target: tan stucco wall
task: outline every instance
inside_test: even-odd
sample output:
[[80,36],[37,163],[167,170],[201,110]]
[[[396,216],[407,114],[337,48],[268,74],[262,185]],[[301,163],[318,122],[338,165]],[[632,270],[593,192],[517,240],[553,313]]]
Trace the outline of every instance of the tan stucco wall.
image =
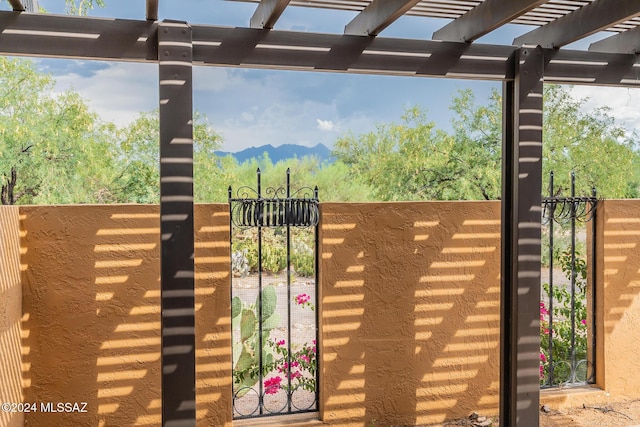
[[[22,394],[22,342],[20,325],[22,312],[22,291],[20,277],[20,243],[19,212],[18,207],[0,206],[0,403],[10,402],[19,403],[23,401]],[[19,413],[9,413],[0,411],[0,427],[17,427],[23,425],[23,415]]]
[[596,288],[598,302],[596,306],[597,360],[597,384],[612,395],[640,398],[640,225],[640,200],[606,200],[600,203],[597,213],[598,229],[597,241]]
[[472,412],[497,413],[499,378],[499,316],[500,202],[431,202],[427,203],[343,204],[322,203],[321,243],[321,308],[322,336],[321,416],[324,421],[336,425],[351,426],[425,424],[468,415]]
[[[100,206],[21,207],[23,284],[24,288],[24,358],[25,400],[39,402],[87,402],[87,414],[47,414],[40,412],[26,415],[26,424],[37,426],[66,425],[159,425],[161,416],[160,399],[160,364],[159,215],[157,206],[131,205]],[[197,374],[198,390],[197,413],[201,425],[225,425],[231,413],[230,321],[225,313],[229,313],[229,274],[228,214],[226,205],[196,206],[195,222],[197,233],[196,242]]]

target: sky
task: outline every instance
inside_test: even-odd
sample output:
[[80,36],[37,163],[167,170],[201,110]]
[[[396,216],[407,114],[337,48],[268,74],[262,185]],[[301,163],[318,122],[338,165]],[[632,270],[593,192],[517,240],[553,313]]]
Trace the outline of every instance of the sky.
[[[322,142],[330,148],[341,135],[371,132],[379,124],[400,121],[404,110],[417,105],[426,111],[428,119],[444,130],[451,130],[451,101],[459,90],[472,89],[478,102],[485,104],[492,89],[501,89],[500,82],[492,82],[396,76],[351,75],[339,73],[244,69],[195,66],[194,71],[194,109],[207,116],[212,128],[223,137],[222,151],[236,152],[251,146],[293,144],[312,146]],[[133,121],[140,113],[158,108],[158,67],[154,64],[145,64],[47,59],[36,59],[38,70],[52,74],[56,81],[56,91],[74,90],[86,99],[92,109],[103,119],[123,126]],[[185,20],[189,23],[247,27],[257,4],[222,0],[159,0],[159,19]],[[585,109],[609,106],[618,123],[630,130],[640,129],[640,89],[620,89],[583,86],[576,86],[571,89],[576,98],[588,98]],[[356,13],[289,6],[276,24],[276,29],[340,34]],[[449,21],[404,16],[382,32],[381,37],[431,39],[432,33]],[[145,19],[145,0],[106,0],[107,7],[94,9],[89,15],[107,17]],[[476,42],[507,44],[516,36],[529,31],[531,26],[509,25],[484,37]],[[64,0],[39,0],[40,5],[52,13],[64,13]],[[589,43],[607,35],[595,35],[568,48],[586,49]],[[9,9],[5,1],[0,8]]]

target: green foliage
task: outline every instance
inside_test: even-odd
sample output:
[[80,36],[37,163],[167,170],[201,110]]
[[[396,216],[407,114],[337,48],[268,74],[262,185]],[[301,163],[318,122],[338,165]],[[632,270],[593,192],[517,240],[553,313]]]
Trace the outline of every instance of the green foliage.
[[110,140],[112,136],[112,127],[103,123],[92,113],[78,94],[70,91],[56,96],[52,94],[53,81],[49,76],[37,73],[30,61],[4,58],[0,59],[0,199],[2,204],[35,204],[108,202],[112,200],[108,186],[112,177],[113,160],[110,156]]
[[[286,258],[287,254],[286,247],[286,236],[284,227],[262,228],[262,270],[271,274],[278,274],[287,268]],[[314,236],[313,228],[291,229],[291,236],[293,243],[290,256],[291,264],[297,275],[304,277],[311,277],[315,272],[315,256],[312,248]],[[242,253],[242,263],[246,262],[249,272],[258,272],[258,243],[257,228],[249,228],[242,230],[234,229],[232,247],[233,254],[238,254]],[[240,265],[241,261],[237,259],[236,264]],[[240,258],[240,255],[233,256]]]
[[[159,112],[156,110],[151,112],[141,113],[137,119],[129,125],[117,131],[118,148],[121,171],[114,182],[114,191],[117,202],[150,203],[159,203]],[[198,113],[194,115],[193,129],[194,139],[194,198],[196,202],[206,202],[212,199],[227,199],[227,186],[222,183],[225,178],[219,167],[221,161],[213,152],[220,147],[221,137],[214,132],[204,115]]]
[[291,256],[291,263],[297,275],[304,277],[310,277],[314,275],[315,271],[315,264],[314,249],[312,249],[314,234],[310,229],[304,229],[297,233],[297,238],[292,245]]
[[[334,147],[334,155],[350,168],[351,177],[371,188],[375,200],[452,200],[456,199],[487,200],[499,198],[501,193],[501,150],[502,138],[501,95],[494,89],[487,105],[478,105],[471,91],[466,89],[453,99],[451,108],[455,114],[452,135],[435,128],[435,124],[427,120],[426,114],[416,106],[406,110],[401,122],[378,126],[375,131],[360,135],[348,134],[338,139]],[[623,197],[638,197],[640,189],[640,155],[637,149],[637,135],[628,135],[621,126],[617,126],[606,107],[587,112],[583,111],[584,100],[574,100],[565,87],[545,84],[543,160],[544,177],[553,169],[556,177],[556,190],[568,195],[570,171],[575,171],[577,179],[576,194],[590,195],[593,185],[597,188],[600,195],[608,198]]]
[[[262,169],[262,188],[285,186],[286,168],[291,168],[292,194],[300,183],[318,185],[321,201],[498,199],[501,192],[501,98],[495,90],[487,102],[478,104],[471,91],[462,91],[453,99],[451,107],[455,114],[452,133],[439,130],[418,107],[407,109],[399,123],[380,124],[375,131],[360,135],[348,134],[338,139],[334,148],[335,163],[322,163],[311,156],[274,163],[266,156],[239,164],[232,156],[218,157],[214,153],[222,141],[204,116],[196,113],[194,119],[194,193],[196,202],[227,202],[229,184],[235,189],[245,185],[255,188],[257,167]],[[143,113],[132,123],[122,128],[100,120],[77,93],[69,91],[59,95],[53,95],[54,82],[49,76],[38,73],[29,61],[1,58],[0,66],[0,202],[4,204],[125,203],[157,203],[159,199],[158,111]],[[629,134],[616,124],[605,107],[584,113],[584,100],[573,100],[565,87],[545,85],[543,169],[546,177],[550,169],[555,172],[556,190],[568,194],[569,172],[576,171],[578,194],[589,194],[593,185],[603,197],[640,197],[640,155],[637,149],[637,134]],[[69,12],[82,14],[103,1],[69,0]],[[308,257],[293,253],[292,262],[299,274],[308,274],[311,261]],[[280,252],[274,249],[266,258],[269,270],[275,272],[284,268]],[[257,259],[256,251],[248,245],[248,259]]]
[[[223,157],[221,165],[224,180],[220,180],[225,190],[230,185],[234,191],[245,185],[256,189],[256,170],[260,167],[263,192],[268,187],[278,188],[286,186],[286,169],[291,169],[291,193],[294,194],[300,189],[300,185],[311,185],[319,187],[321,201],[366,201],[373,200],[372,189],[360,180],[353,177],[348,166],[342,162],[322,163],[313,157],[296,158],[283,160],[274,164],[266,153],[262,157],[248,160],[240,164],[231,156]],[[227,194],[213,194],[210,201],[222,202],[227,200]]]
[[376,131],[359,136],[350,134],[338,139],[334,147],[334,156],[351,168],[352,179],[361,181],[372,189],[374,200],[410,200],[450,198],[447,189],[451,188],[460,172],[454,167],[452,146],[454,142],[452,138],[441,131],[436,131],[434,122],[428,122],[424,113],[416,107],[405,112],[402,124],[379,125]]
[[94,9],[94,6],[105,7],[105,0],[65,0],[66,13],[76,15],[87,15],[90,10]]
[[570,173],[574,170],[576,177],[576,195],[590,195],[592,187],[596,187],[600,196],[610,198],[637,197],[640,180],[640,170],[637,166],[640,159],[637,147],[636,135],[627,135],[624,129],[616,124],[607,107],[598,108],[587,113],[582,110],[585,100],[574,100],[563,86],[545,85],[544,114],[543,176],[548,177],[550,171],[554,171],[555,191],[559,191],[568,196],[570,187]]

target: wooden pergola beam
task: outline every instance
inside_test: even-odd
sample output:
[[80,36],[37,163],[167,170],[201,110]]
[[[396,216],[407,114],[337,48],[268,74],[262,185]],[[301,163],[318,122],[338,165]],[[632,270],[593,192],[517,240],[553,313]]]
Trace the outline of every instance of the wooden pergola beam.
[[[451,42],[343,35],[211,26],[207,25],[192,25],[194,63],[200,65],[260,68],[343,72],[365,74],[428,76],[499,81],[513,80],[507,60],[517,48],[512,46]],[[158,62],[157,23],[145,20],[107,20],[98,18],[0,12],[0,54],[5,55],[147,62]],[[636,80],[635,55],[567,50],[545,49],[545,78],[548,82],[634,87],[640,87],[640,81]]]

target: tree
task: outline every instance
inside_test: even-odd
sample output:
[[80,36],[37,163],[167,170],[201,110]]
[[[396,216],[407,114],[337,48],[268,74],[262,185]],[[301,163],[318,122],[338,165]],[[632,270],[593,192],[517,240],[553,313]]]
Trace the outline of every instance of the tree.
[[584,99],[574,100],[566,88],[556,85],[545,85],[544,114],[543,176],[548,177],[550,171],[554,171],[555,191],[563,191],[563,195],[568,195],[570,186],[570,171],[576,172],[576,195],[590,195],[594,186],[602,197],[612,198],[637,197],[640,180],[640,171],[637,167],[640,156],[637,150],[637,135],[630,135],[620,126],[615,123],[608,107],[603,107],[587,112],[583,112]]
[[[118,160],[120,164],[120,171],[112,184],[116,202],[159,203],[159,121],[158,110],[152,112],[142,113],[133,123],[117,131]],[[227,161],[214,154],[214,151],[220,147],[221,138],[210,126],[207,119],[203,114],[195,113],[193,125],[194,143],[194,195],[196,202],[206,202],[227,200],[227,185],[222,184],[225,180],[225,173],[222,167]]]
[[475,175],[467,174],[470,159],[464,153],[467,148],[459,143],[454,137],[441,130],[437,130],[435,123],[426,121],[426,113],[415,107],[406,111],[400,124],[379,125],[376,131],[360,136],[350,134],[339,139],[334,146],[334,155],[341,161],[350,166],[354,179],[360,179],[372,188],[374,198],[378,200],[399,200],[456,199],[462,196],[469,198],[482,198],[482,188],[475,183]]
[[103,7],[105,6],[105,0],[65,0],[66,10],[67,13],[77,15],[85,15],[92,9],[96,6]]
[[[375,198],[379,200],[462,199],[499,199],[501,192],[501,154],[502,136],[501,95],[494,89],[487,105],[477,105],[472,91],[461,91],[454,99],[451,108],[457,115],[452,121],[454,132],[450,134],[436,128],[434,123],[427,121],[426,114],[417,107],[407,110],[401,124],[379,125],[376,131],[357,136],[349,134],[336,141],[334,155],[352,168],[350,173],[372,187]],[[577,194],[591,194],[591,187],[595,186],[603,197],[637,197],[640,184],[640,156],[637,150],[637,135],[628,135],[613,119],[605,107],[587,112],[583,111],[584,100],[574,100],[567,89],[557,85],[545,85],[543,148],[543,171],[545,178],[552,169],[556,177],[556,189],[568,190],[570,171],[575,171],[577,179]]]
[[[273,197],[273,193],[266,196],[265,192],[268,187],[275,188],[286,188],[286,170],[290,168],[291,178],[291,191],[292,195],[302,187],[307,187],[313,189],[316,185],[319,190],[319,198],[323,201],[365,201],[372,200],[371,189],[360,181],[352,179],[349,167],[340,161],[331,162],[321,162],[314,157],[293,158],[279,161],[274,165],[266,152],[262,157],[245,161],[240,165],[228,155],[228,161],[233,162],[234,166],[223,165],[227,180],[227,185],[231,185],[233,192],[233,197],[238,197],[237,190],[244,186],[256,189],[256,170],[260,167],[263,196]],[[285,195],[278,194],[279,198]]]
[[[105,6],[105,0],[65,0],[65,9],[66,13],[76,15],[85,15],[96,6],[103,7]],[[40,12],[47,12],[44,8],[40,7]]]
[[111,164],[109,137],[110,127],[99,121],[96,115],[90,112],[84,101],[73,91],[56,96],[52,95],[53,83],[51,77],[37,73],[32,64],[23,60],[0,58],[0,204],[33,203],[83,203],[101,201],[101,197],[107,193]]

